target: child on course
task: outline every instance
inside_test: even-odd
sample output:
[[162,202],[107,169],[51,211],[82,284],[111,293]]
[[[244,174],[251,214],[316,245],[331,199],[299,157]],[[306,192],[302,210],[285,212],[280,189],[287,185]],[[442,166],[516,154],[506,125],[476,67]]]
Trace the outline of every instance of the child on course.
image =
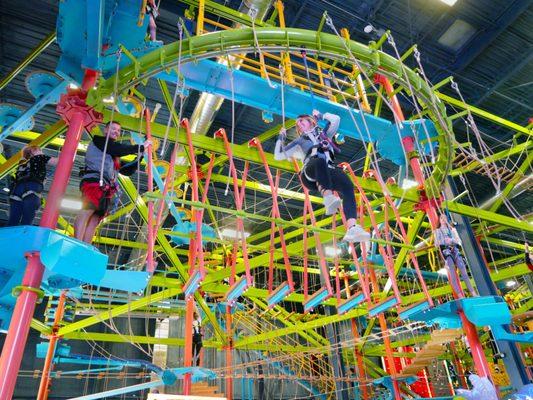
[[[143,145],[130,145],[117,142],[121,134],[121,125],[117,122],[108,122],[105,128],[105,134],[108,138],[106,147],[106,136],[95,136],[87,149],[84,168],[80,173],[81,178],[80,187],[82,195],[83,209],[78,216],[74,224],[75,237],[80,240],[91,243],[97,226],[109,211],[118,187],[117,179],[119,174],[130,176],[137,170],[138,158],[128,163],[121,163],[120,157],[131,155],[141,156],[150,142],[146,141]],[[102,175],[102,182],[99,181]]]
[[[337,115],[326,113],[322,115],[318,110],[313,110],[313,116],[303,114],[296,119],[296,129],[299,137],[285,146],[286,134],[285,129],[281,130],[276,144],[274,156],[276,160],[295,158],[302,159],[304,164],[299,176],[307,189],[319,191],[323,197],[326,215],[334,215],[342,203],[343,209],[346,219],[346,233],[342,241],[351,242],[364,242],[370,240],[370,234],[356,223],[356,203],[353,184],[349,178],[334,162],[335,153],[339,152],[338,148],[333,142],[333,138],[337,132],[341,120]],[[326,127],[322,130],[318,125],[318,120],[326,120]],[[342,199],[337,196],[334,191],[341,195]]]
[[41,199],[48,166],[56,166],[59,158],[44,155],[41,148],[37,146],[25,146],[22,151],[22,157],[18,165],[10,192],[9,201],[10,205],[9,216],[7,226],[26,225],[32,225],[35,215],[41,204]]

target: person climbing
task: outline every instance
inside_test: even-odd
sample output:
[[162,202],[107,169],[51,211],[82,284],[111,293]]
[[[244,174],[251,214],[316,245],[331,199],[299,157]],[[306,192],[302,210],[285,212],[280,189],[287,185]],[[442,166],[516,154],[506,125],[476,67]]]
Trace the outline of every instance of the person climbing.
[[37,211],[41,205],[41,199],[47,172],[47,166],[56,166],[59,158],[44,155],[42,149],[38,146],[25,146],[22,150],[22,157],[19,163],[10,188],[9,205],[10,203],[9,216],[7,226],[26,225],[32,225],[34,219]]
[[194,311],[193,316],[193,321],[192,325],[193,333],[192,339],[193,347],[193,365],[198,366],[200,365],[200,352],[202,348],[203,344],[202,340],[203,338],[202,326],[202,322],[197,311]]
[[466,263],[461,251],[462,242],[455,227],[452,226],[445,214],[441,214],[440,219],[440,226],[434,231],[434,238],[435,246],[440,248],[447,266],[449,270],[451,279],[451,285],[456,293],[462,293],[461,285],[457,281],[455,271],[456,267],[458,269],[462,280],[463,280],[472,296],[478,296],[470,281],[466,267]]
[[155,0],[147,0],[146,5],[146,13],[149,17],[149,25],[150,40],[153,42],[157,42],[156,38],[157,26],[155,21],[159,14],[158,10],[158,6],[156,4]]
[[[84,168],[80,172],[81,181],[80,185],[83,207],[74,224],[75,237],[80,240],[91,243],[97,226],[104,217],[108,213],[117,190],[117,173],[130,177],[137,169],[138,159],[151,142],[147,141],[142,145],[121,144],[116,141],[121,136],[121,125],[117,122],[108,122],[105,127],[105,136],[95,136],[87,149]],[[127,155],[138,155],[134,161],[127,163],[121,163],[120,158]],[[99,181],[102,176],[102,182]]]
[[[285,146],[286,131],[282,128],[276,143],[274,156],[276,160],[282,160],[292,158],[302,159],[304,164],[300,176],[301,180],[307,189],[319,191],[323,197],[327,215],[334,215],[342,203],[343,208],[346,219],[346,233],[342,241],[351,242],[362,242],[370,240],[370,234],[356,223],[356,203],[353,184],[347,175],[336,166],[333,160],[335,155],[339,150],[332,140],[336,134],[340,123],[340,116],[328,113],[322,114],[317,110],[313,110],[313,115],[301,115],[297,117],[296,124],[297,138]],[[318,125],[318,120],[326,120],[326,127],[322,130]],[[341,196],[343,201],[333,192],[338,192]]]

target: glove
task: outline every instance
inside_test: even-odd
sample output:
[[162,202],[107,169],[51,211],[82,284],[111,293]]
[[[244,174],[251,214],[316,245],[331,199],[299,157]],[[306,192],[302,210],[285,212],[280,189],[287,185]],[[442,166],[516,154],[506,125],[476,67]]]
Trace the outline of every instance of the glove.
[[282,128],[279,133],[278,138],[281,142],[284,142],[286,140],[287,136],[287,134],[285,128]]
[[150,140],[145,140],[145,142],[141,145],[142,147],[142,152],[144,152],[144,150],[148,148],[148,146],[152,145],[152,141]]

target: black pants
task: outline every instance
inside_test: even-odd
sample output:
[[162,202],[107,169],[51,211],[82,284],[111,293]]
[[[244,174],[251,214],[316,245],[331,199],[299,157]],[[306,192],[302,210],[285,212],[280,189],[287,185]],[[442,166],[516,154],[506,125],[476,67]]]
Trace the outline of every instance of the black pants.
[[[324,190],[330,190],[338,192],[343,200],[343,209],[346,219],[355,218],[357,217],[356,203],[353,184],[347,175],[339,168],[329,168],[325,159],[317,157],[311,159],[304,165],[304,169],[300,174],[303,184],[310,190],[318,191],[318,184]],[[308,177],[314,179],[315,182],[309,180]]]
[[201,336],[199,339],[194,337],[197,335],[193,335],[193,363],[194,365],[199,366],[200,364],[200,352],[203,346]]
[[41,198],[35,193],[42,193],[43,189],[43,185],[41,183],[30,181],[18,183],[12,190],[9,202],[10,202],[9,218],[6,226],[28,225],[32,225],[37,211],[41,206]]

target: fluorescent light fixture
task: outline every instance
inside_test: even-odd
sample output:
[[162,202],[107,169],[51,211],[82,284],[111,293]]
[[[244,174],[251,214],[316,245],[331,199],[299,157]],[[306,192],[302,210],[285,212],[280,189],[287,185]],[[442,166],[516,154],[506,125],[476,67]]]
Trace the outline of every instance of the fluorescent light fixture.
[[401,188],[404,189],[408,189],[413,188],[418,186],[418,184],[416,181],[409,179],[404,179],[401,184]]
[[68,86],[68,88],[73,89],[77,89],[79,88],[78,85],[77,85],[74,83],[70,83]]
[[516,286],[517,284],[518,283],[514,280],[511,280],[506,282],[506,287],[510,288]]
[[[242,238],[243,233],[231,228],[225,228],[221,231],[220,235],[225,238],[232,239],[238,239]],[[246,238],[250,236],[249,232],[244,231],[244,238]]]
[[324,247],[324,253],[326,257],[332,257],[337,256],[342,254],[342,249],[338,247],[335,250],[335,247],[331,246],[328,246]]
[[9,193],[10,191],[11,190],[7,187],[4,187],[3,190],[4,192]]
[[458,0],[440,0],[440,1],[449,6],[453,6],[457,1]]
[[469,41],[476,32],[476,28],[467,22],[460,19],[456,19],[453,23],[444,33],[438,40],[438,43],[451,49],[455,51],[459,50],[462,47]]
[[440,275],[445,276],[447,275],[447,271],[446,268],[442,268],[440,269],[436,272]]
[[109,96],[111,97],[104,98],[102,101],[105,103],[110,104],[114,103],[114,96]]
[[80,200],[68,199],[63,199],[61,202],[61,207],[66,209],[77,210],[81,210],[82,208],[82,203]]

